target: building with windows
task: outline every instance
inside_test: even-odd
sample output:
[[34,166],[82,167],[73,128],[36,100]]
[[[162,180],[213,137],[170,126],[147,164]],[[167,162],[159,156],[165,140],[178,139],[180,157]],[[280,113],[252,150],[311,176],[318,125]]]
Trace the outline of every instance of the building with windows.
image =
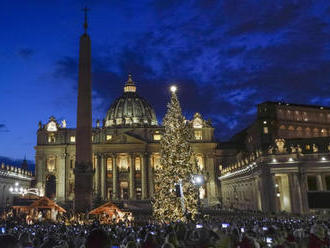
[[222,201],[224,207],[275,212],[283,211],[297,213],[306,213],[319,209],[330,209],[330,157],[330,108],[319,106],[301,105],[282,103],[266,102],[258,105],[257,119],[251,126],[234,136],[230,143],[232,155],[222,159],[223,168],[219,177],[221,183]]
[[[98,121],[92,131],[92,146],[94,175],[93,188],[94,196],[100,196],[105,200],[127,201],[150,200],[153,194],[153,177],[154,169],[159,166],[160,154],[160,147],[159,143],[164,129],[158,122],[152,106],[143,98],[138,95],[136,84],[130,76],[124,86],[123,94],[115,100],[107,112],[105,118],[102,122]],[[37,134],[36,157],[36,178],[38,188],[45,190],[46,195],[55,198],[59,202],[71,202],[74,197],[74,181],[76,129],[66,127],[66,121],[58,122],[55,117],[51,117],[45,125],[40,122]],[[217,178],[219,174],[216,158],[216,152],[217,144],[214,139],[214,130],[210,122],[204,120],[200,114],[196,113],[190,122],[193,127],[194,138],[191,142],[198,163],[207,178],[207,182],[200,190],[200,195],[204,204],[215,204],[219,202],[220,190]]]

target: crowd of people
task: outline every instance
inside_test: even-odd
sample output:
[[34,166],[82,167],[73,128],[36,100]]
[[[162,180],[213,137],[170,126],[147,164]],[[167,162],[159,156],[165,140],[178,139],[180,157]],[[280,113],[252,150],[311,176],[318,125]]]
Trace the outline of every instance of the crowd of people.
[[110,224],[101,224],[96,220],[89,223],[42,222],[29,224],[17,218],[3,219],[0,223],[0,248],[7,248],[29,247],[38,248],[84,248],[96,247],[105,248],[179,248],[183,247],[206,248],[212,247],[217,248],[248,248],[267,247],[284,248],[288,247],[303,248],[326,248],[330,247],[329,237],[330,233],[330,223],[325,216],[307,216],[275,215],[252,212],[224,211],[216,215],[204,216],[198,221],[186,223],[181,222],[160,224],[150,220],[143,223],[122,222]]

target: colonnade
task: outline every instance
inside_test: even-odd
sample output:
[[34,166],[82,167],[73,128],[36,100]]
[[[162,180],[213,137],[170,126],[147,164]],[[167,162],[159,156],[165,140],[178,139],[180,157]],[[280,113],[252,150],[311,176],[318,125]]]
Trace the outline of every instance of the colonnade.
[[[154,192],[154,169],[160,165],[160,156],[158,152],[109,152],[95,151],[93,154],[93,167],[94,171],[93,190],[95,194],[99,194],[103,200],[146,200],[151,198]],[[63,202],[74,199],[74,174],[75,154],[72,152],[58,152],[49,154],[38,154],[36,157],[36,170],[37,188],[46,190],[47,177],[51,175],[55,176],[56,180],[56,201]],[[219,193],[216,184],[215,158],[213,153],[199,153],[197,159],[206,176],[206,182],[203,188],[208,203],[217,202]],[[54,166],[48,169],[48,161],[50,158],[55,159]],[[126,164],[123,170],[123,164]]]
[[[328,191],[328,190],[325,178],[327,174],[314,173],[297,169],[291,172],[284,171],[272,172],[271,168],[263,167],[263,169],[257,173],[230,179],[225,179],[222,183],[222,188],[223,202],[225,207],[235,207],[241,209],[246,209],[259,210],[267,212],[279,212],[284,211],[292,213],[307,213],[310,211],[308,201],[308,192],[313,190],[318,191]],[[317,188],[315,189],[309,189],[308,182],[308,177],[315,177]],[[243,192],[244,197],[240,197]],[[255,204],[247,204],[250,202]]]
[[[120,183],[128,183],[128,197],[131,201],[137,199],[137,193],[136,189],[141,185],[141,199],[147,199],[153,194],[153,165],[151,163],[152,156],[157,156],[157,154],[143,153],[96,153],[95,178],[95,191],[100,192],[101,198],[110,200],[108,196],[108,190],[110,189],[112,193],[112,200],[119,200],[123,198],[120,191]],[[128,163],[127,170],[121,170],[120,167],[121,160],[124,156]],[[109,157],[111,160],[111,170],[108,169],[108,162]],[[139,168],[136,168],[136,160],[139,159]]]

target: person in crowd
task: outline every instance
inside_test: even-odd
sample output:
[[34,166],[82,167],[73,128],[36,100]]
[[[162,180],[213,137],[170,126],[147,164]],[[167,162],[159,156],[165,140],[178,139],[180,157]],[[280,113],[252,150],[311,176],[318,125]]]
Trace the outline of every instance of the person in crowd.
[[204,215],[197,221],[169,223],[158,223],[153,220],[146,221],[142,218],[137,218],[133,221],[126,220],[107,223],[101,222],[97,219],[92,220],[86,215],[77,215],[70,213],[62,217],[55,223],[43,220],[26,223],[24,215],[5,215],[0,221],[0,248],[14,247],[51,248],[86,248],[103,247],[110,248],[114,247],[123,248],[179,248],[183,247],[200,248],[261,248],[265,247],[282,248],[330,248],[329,238],[330,234],[329,230],[330,224],[329,219],[316,216],[296,216],[285,214],[269,214],[257,212],[239,211],[219,211],[211,215]]

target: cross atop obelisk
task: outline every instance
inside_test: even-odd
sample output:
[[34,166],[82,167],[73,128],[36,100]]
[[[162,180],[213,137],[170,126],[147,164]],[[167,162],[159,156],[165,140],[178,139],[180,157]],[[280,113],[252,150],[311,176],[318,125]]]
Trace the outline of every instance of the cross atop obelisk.
[[91,10],[86,6],[81,10],[84,11],[84,26],[85,34],[87,33],[88,23],[88,17],[87,19],[88,15],[88,11]]

